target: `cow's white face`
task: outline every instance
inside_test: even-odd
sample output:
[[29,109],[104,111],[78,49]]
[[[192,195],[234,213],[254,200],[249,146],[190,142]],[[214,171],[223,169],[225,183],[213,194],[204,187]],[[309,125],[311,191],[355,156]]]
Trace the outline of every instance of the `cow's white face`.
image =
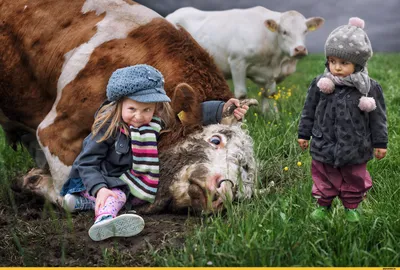
[[290,12],[282,13],[281,19],[279,23],[278,30],[278,42],[281,48],[288,56],[293,57],[299,57],[307,55],[307,51],[305,43],[305,35],[307,34],[308,30],[306,23],[306,19],[300,13]]
[[[196,210],[204,210],[207,212],[220,210],[224,208],[223,203],[232,199],[251,196],[255,179],[255,164],[252,140],[248,134],[238,125],[230,126],[216,124],[205,127],[203,131],[192,134],[180,145],[173,150],[175,157],[168,157],[173,158],[181,157],[185,165],[176,175],[176,180],[170,187],[170,192],[177,207],[182,208],[191,207]],[[184,151],[194,152],[195,156],[185,158]]]
[[279,46],[283,52],[287,55],[291,57],[302,57],[307,55],[308,53],[305,43],[305,37],[308,32],[313,31],[317,29],[324,23],[324,19],[319,17],[314,17],[307,19],[301,14],[295,11],[289,11],[282,14],[279,23],[273,22],[272,25],[276,25],[276,29],[271,29],[277,31],[278,37],[278,42]]

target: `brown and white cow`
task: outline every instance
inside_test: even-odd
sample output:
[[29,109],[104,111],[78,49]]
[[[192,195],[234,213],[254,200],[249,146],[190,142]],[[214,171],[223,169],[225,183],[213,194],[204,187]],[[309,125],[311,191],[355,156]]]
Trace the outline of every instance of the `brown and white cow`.
[[[25,179],[25,184],[48,198],[55,203],[59,202],[58,192],[68,176],[72,163],[80,151],[83,139],[89,133],[95,111],[105,98],[106,83],[112,72],[118,68],[141,63],[152,65],[164,74],[167,94],[177,100],[184,98],[186,102],[171,102],[175,112],[186,111],[185,121],[177,120],[172,132],[167,133],[161,137],[159,147],[161,153],[171,148],[192,132],[200,129],[200,102],[213,99],[228,100],[232,95],[222,74],[217,68],[206,51],[201,48],[185,30],[178,30],[157,13],[143,6],[129,0],[60,0],[56,1],[44,0],[2,0],[0,6],[0,118],[7,137],[14,144],[23,137],[31,150],[39,159],[42,151],[51,176],[33,170]],[[190,192],[185,190],[192,197],[202,197],[195,193],[212,194],[220,183],[214,182],[210,186],[199,185]],[[227,190],[229,184],[226,180],[223,184]],[[192,96],[187,99],[188,92]],[[32,132],[36,132],[36,136],[32,136]],[[40,146],[38,152],[37,142]]]
[[305,40],[306,33],[317,29],[324,23],[324,19],[320,17],[305,18],[302,14],[296,11],[277,12],[258,6],[253,8],[243,9],[235,9],[220,11],[204,11],[189,7],[181,8],[168,15],[166,19],[175,24],[184,27],[212,56],[217,65],[223,72],[226,78],[232,78],[236,98],[242,98],[246,96],[246,77],[258,84],[265,89],[262,107],[264,113],[268,108],[268,103],[266,97],[275,93],[276,89],[276,84],[295,71],[298,58],[307,55]]

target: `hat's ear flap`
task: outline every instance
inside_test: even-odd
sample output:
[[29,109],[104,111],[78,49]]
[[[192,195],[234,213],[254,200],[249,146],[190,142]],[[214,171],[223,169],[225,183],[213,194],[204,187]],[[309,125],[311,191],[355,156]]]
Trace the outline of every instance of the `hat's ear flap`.
[[197,127],[202,125],[202,118],[201,103],[198,98],[198,95],[191,86],[185,83],[181,83],[176,86],[172,99],[171,105],[174,111],[178,116],[180,121],[184,127],[184,134],[186,134],[190,131]]

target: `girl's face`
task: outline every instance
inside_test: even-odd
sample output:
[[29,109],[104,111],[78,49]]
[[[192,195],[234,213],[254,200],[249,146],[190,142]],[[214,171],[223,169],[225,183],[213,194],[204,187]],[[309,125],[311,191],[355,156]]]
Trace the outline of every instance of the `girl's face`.
[[329,69],[332,75],[340,77],[345,77],[353,73],[355,69],[355,65],[352,63],[346,60],[337,57],[331,56],[328,57]]
[[156,103],[144,103],[138,102],[128,98],[125,98],[122,102],[122,119],[128,126],[132,126],[138,128],[149,123],[152,119],[156,108]]

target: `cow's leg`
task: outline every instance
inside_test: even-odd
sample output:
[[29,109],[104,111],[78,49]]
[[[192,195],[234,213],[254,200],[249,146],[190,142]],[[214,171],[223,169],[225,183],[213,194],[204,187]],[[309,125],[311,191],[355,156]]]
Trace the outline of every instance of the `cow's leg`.
[[247,93],[246,86],[246,70],[247,68],[246,63],[244,59],[232,58],[230,57],[228,60],[230,66],[234,88],[234,94],[236,98],[241,99],[246,98]]
[[51,202],[61,207],[62,205],[62,198],[59,194],[54,187],[53,179],[47,169],[39,169],[35,168],[30,171],[23,178],[23,188],[29,189],[36,194],[40,195],[40,196],[44,197]]
[[[276,93],[276,83],[274,80],[272,83],[268,84],[266,84],[265,88],[266,90],[263,95],[262,98],[261,106],[263,114],[264,113],[268,113],[266,112],[271,111],[271,106],[272,108],[272,112],[277,113],[278,113],[278,109],[276,105],[275,104],[275,100],[267,97],[272,96]],[[272,102],[272,107],[271,105]]]

